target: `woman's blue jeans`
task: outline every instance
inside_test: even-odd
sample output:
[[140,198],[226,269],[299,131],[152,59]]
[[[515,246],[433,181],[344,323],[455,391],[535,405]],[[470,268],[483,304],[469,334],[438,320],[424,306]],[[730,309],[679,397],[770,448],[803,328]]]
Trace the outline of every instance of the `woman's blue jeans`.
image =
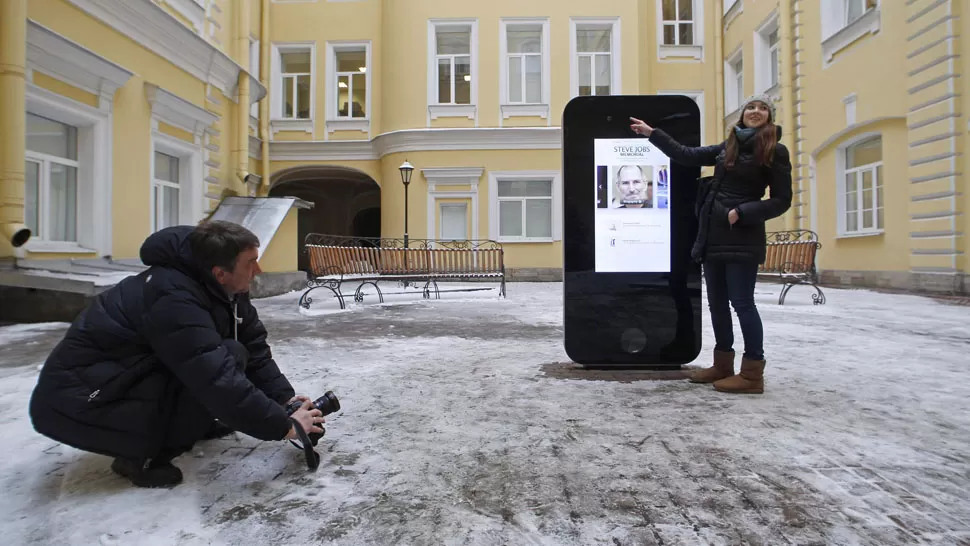
[[759,265],[755,262],[739,262],[716,260],[709,260],[704,262],[704,272],[708,295],[708,300],[716,344],[715,349],[729,352],[733,350],[734,340],[733,325],[729,303],[734,309],[741,327],[744,343],[744,357],[751,360],[763,360],[763,325],[754,300],[754,292]]

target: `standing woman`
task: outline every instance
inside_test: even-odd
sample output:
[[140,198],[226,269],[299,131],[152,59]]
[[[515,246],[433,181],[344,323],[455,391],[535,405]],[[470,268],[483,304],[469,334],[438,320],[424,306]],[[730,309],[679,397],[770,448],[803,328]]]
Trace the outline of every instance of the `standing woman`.
[[[659,129],[653,129],[641,120],[631,117],[631,130],[646,137],[675,162],[691,166],[715,166],[713,181],[700,204],[698,234],[692,250],[693,259],[703,264],[712,324],[716,341],[712,366],[695,372],[689,380],[698,383],[711,383],[720,392],[763,394],[763,374],[765,363],[763,349],[763,326],[753,297],[759,266],[766,258],[765,222],[783,214],[790,208],[792,199],[791,164],[788,149],[778,141],[782,130],[774,124],[775,110],[772,100],[766,96],[755,96],[743,105],[740,118],[724,143],[703,147],[685,147]],[[739,375],[734,375],[734,334],[729,302],[737,314],[744,340],[744,350]],[[766,187],[770,189],[770,198],[763,200]]]

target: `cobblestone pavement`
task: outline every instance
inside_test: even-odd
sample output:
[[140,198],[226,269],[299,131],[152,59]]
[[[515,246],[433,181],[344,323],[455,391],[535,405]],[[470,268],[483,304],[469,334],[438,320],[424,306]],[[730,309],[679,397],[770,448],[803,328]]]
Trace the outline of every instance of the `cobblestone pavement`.
[[[970,544],[970,404],[967,390],[970,310],[920,297],[827,289],[828,304],[817,307],[796,287],[782,308],[776,305],[778,287],[759,284],[758,302],[765,324],[769,363],[764,396],[729,396],[683,380],[683,371],[588,371],[568,362],[561,348],[560,284],[510,284],[506,301],[487,294],[359,307],[310,317],[298,312],[293,294],[258,302],[279,362],[299,391],[315,396],[331,388],[341,397],[343,411],[329,417],[320,470],[310,474],[302,465],[301,452],[286,443],[264,443],[240,435],[199,444],[199,451],[176,460],[187,480],[174,490],[139,491],[109,472],[110,459],[64,447],[33,433],[25,409],[39,363],[57,340],[61,325],[0,328],[0,456],[4,544],[494,544],[631,545],[718,544],[811,545]],[[713,341],[705,331],[705,351],[694,365],[705,365]]]

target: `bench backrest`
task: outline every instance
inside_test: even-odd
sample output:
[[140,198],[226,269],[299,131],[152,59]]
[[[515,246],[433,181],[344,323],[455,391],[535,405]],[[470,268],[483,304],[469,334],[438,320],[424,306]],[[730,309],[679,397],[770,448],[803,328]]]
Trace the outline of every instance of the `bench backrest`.
[[782,241],[766,243],[766,262],[760,266],[760,271],[766,273],[807,273],[813,271],[818,243],[814,241]]
[[430,249],[428,251],[431,262],[431,272],[441,274],[463,273],[468,274],[494,274],[504,272],[504,255],[502,249]]
[[365,275],[369,274],[394,275],[463,273],[473,274],[504,273],[504,255],[502,249],[419,249],[329,246],[307,244],[306,249],[309,257],[311,274],[316,277],[332,275]]

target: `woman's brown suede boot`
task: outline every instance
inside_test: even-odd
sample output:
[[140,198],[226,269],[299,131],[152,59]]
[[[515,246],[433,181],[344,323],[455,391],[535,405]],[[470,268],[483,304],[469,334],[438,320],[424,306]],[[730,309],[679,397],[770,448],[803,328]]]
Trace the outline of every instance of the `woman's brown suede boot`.
[[713,366],[696,371],[688,379],[694,383],[710,383],[730,377],[734,375],[734,367],[735,351],[722,351],[715,349]]
[[762,394],[764,390],[763,377],[763,373],[765,365],[765,360],[752,360],[742,357],[740,374],[717,381],[713,385],[715,390],[728,393],[751,394]]

